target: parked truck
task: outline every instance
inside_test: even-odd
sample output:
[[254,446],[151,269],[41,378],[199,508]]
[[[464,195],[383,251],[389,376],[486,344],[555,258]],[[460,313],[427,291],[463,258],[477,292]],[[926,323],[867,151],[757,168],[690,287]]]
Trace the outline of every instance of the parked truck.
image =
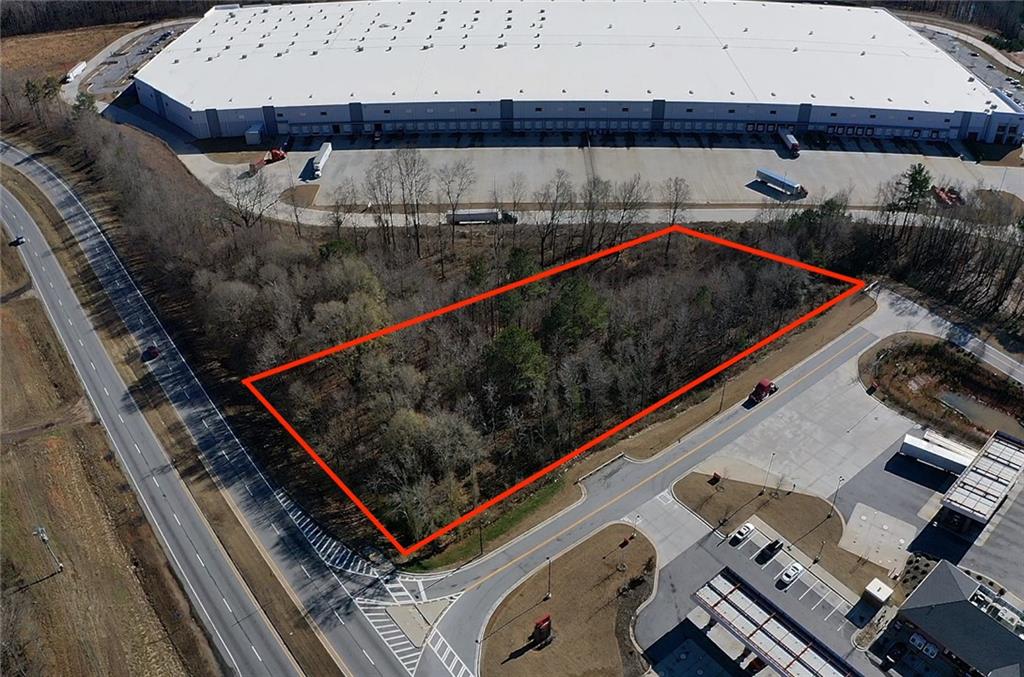
[[758,169],[756,172],[756,179],[788,195],[800,198],[806,197],[808,194],[807,190],[799,183],[766,169]]
[[779,128],[778,134],[784,144],[794,157],[798,157],[800,152],[800,146],[798,141],[792,132],[784,128]]
[[971,456],[910,434],[906,434],[899,450],[899,454],[912,458],[950,473],[958,475],[964,471],[973,460]]
[[73,68],[68,71],[62,79],[62,83],[68,83],[84,73],[87,63],[83,61],[76,64]]
[[260,159],[250,162],[249,169],[250,176],[254,176],[264,167],[269,164],[280,161],[286,158],[287,154],[282,148],[272,148],[267,152]]
[[332,144],[328,141],[323,143],[313,161],[314,177],[317,178],[321,178],[323,170],[330,157],[333,150]]
[[491,210],[463,211],[448,212],[447,219],[448,224],[455,225],[483,223],[490,224],[515,224],[518,220],[514,214],[496,209]]

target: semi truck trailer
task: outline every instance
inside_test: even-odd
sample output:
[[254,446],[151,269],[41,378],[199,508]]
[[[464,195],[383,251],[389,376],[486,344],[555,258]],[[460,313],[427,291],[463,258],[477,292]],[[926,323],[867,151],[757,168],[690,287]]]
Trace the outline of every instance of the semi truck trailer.
[[447,221],[449,225],[473,224],[478,223],[499,224],[513,224],[517,223],[517,218],[514,214],[500,210],[492,209],[493,210],[463,211],[450,212],[447,216]]
[[778,131],[779,136],[784,144],[794,157],[798,157],[800,152],[800,145],[797,139],[788,129],[780,128]]
[[332,152],[333,148],[331,142],[328,141],[323,143],[313,161],[314,177],[319,179],[322,175],[322,172]]
[[788,195],[800,198],[806,197],[808,194],[807,190],[799,183],[766,169],[758,169],[756,172],[756,179]]
[[86,62],[83,61],[78,63],[71,69],[67,72],[62,80],[63,83],[68,83],[84,73],[87,66]]

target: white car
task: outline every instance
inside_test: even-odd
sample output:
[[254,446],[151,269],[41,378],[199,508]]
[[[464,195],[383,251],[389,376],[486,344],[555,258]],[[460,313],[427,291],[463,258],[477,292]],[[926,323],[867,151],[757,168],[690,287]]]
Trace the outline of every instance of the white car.
[[735,531],[733,535],[734,542],[741,543],[751,536],[754,530],[754,526],[750,523],[745,523]]
[[784,587],[787,587],[797,580],[801,576],[804,571],[804,567],[800,564],[796,562],[793,562],[785,569],[780,577],[780,580]]

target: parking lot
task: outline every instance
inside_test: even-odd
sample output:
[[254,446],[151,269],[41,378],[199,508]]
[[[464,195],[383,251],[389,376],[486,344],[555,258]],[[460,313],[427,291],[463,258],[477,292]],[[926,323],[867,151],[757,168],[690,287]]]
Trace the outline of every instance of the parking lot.
[[179,24],[157,28],[139,36],[101,62],[98,68],[88,75],[83,85],[85,90],[102,99],[113,99],[130,84],[135,73],[194,22],[188,21]]
[[761,580],[748,580],[762,592],[769,586],[794,599],[805,608],[809,615],[843,637],[851,639],[858,628],[848,617],[854,606],[813,573],[813,569],[806,569],[794,582],[787,586],[780,580],[783,573],[791,564],[799,560],[785,547],[772,557],[765,557],[765,547],[774,540],[755,528],[754,532],[739,544],[731,537],[725,542],[759,568],[762,574]]
[[929,29],[916,29],[920,33],[949,54],[973,74],[976,78],[990,86],[1003,90],[1019,104],[1024,96],[1019,76],[1009,75],[999,65],[992,62],[974,48],[947,34]]

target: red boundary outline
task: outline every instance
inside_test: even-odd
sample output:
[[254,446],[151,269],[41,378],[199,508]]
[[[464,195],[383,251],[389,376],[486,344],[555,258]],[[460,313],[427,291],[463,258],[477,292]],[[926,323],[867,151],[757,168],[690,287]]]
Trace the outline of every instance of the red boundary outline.
[[[420,315],[242,379],[243,383],[258,400],[346,495],[403,556],[409,555],[512,495],[557,468],[625,429],[811,319],[864,288],[864,281],[786,257],[704,233],[679,225],[672,225],[620,244]],[[258,381],[442,315],[558,274],[672,233],[678,233],[757,256],[850,284],[850,288],[665,396],[471,510],[442,528],[408,547],[402,545],[373,513],[337,475],[255,386]]]

